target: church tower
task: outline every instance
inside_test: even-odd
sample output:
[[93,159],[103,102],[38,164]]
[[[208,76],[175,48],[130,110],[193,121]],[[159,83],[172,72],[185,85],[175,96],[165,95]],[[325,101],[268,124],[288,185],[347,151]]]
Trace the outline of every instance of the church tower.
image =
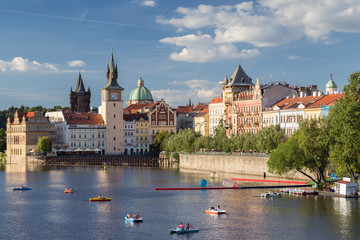
[[90,101],[91,95],[90,88],[89,86],[88,91],[85,91],[85,89],[79,67],[79,73],[75,90],[76,91],[72,91],[72,87],[71,87],[69,96],[70,100],[71,112],[77,112],[81,113],[90,111]]
[[330,76],[330,79],[326,85],[326,90],[325,90],[327,95],[337,94],[338,92],[337,86],[335,82],[334,82],[332,78],[332,73]]
[[113,53],[113,49],[111,52],[110,64],[107,65],[107,82],[102,90],[101,95],[102,102],[101,109],[101,113],[106,126],[106,154],[122,154],[124,146],[123,139],[123,92],[124,88],[120,87],[117,81],[118,75],[117,66],[114,62]]

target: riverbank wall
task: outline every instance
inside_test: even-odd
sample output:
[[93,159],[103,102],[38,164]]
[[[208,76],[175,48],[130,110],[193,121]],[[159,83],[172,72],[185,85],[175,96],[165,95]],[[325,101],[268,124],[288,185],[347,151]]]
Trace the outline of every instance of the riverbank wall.
[[[195,153],[191,154],[187,153],[180,153],[179,168],[181,170],[192,170],[210,172],[217,172],[230,173],[251,175],[264,177],[264,173],[268,177],[278,177],[280,176],[268,172],[267,161],[269,160],[269,156],[264,154],[249,154],[245,155],[237,154],[215,153]],[[290,175],[286,178],[297,179],[304,179],[308,180],[308,178],[303,175],[299,173],[294,174]]]

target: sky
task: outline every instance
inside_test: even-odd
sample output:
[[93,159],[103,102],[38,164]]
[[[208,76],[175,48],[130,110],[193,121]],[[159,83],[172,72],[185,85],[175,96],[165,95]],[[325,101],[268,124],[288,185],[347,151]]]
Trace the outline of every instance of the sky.
[[12,106],[42,106],[50,108],[56,105],[69,106],[69,97],[70,87],[75,88],[80,66],[84,85],[91,88],[91,106],[99,106],[101,102],[101,90],[106,84],[106,67],[109,62],[112,47],[119,74],[118,82],[124,89],[124,100],[127,101],[130,93],[136,86],[139,77],[143,78],[146,86],[152,93],[154,100],[163,99],[173,107],[187,104],[190,98],[194,104],[201,102],[210,102],[212,98],[219,97],[221,93],[221,82],[226,76],[231,77],[239,63],[255,83],[258,77],[261,83],[283,81],[298,86],[317,85],[322,92],[331,75],[341,91],[351,73],[360,70],[360,0],[269,0],[249,1],[217,0],[112,0],[102,1],[80,0],[2,0],[0,10],[0,109],[4,110]]

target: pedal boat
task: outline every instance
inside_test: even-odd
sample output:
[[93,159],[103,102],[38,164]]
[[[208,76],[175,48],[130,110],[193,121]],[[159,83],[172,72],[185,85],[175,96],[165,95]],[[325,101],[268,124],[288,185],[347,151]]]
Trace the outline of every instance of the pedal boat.
[[177,228],[175,229],[170,229],[170,234],[175,234],[173,233],[180,234],[186,234],[190,233],[199,232],[199,229],[189,229],[187,230],[183,228]]
[[17,191],[24,191],[31,190],[31,187],[14,187],[13,190],[15,191],[19,190]]
[[102,198],[97,197],[95,198],[90,198],[89,201],[111,201],[111,198],[101,197]]
[[224,214],[227,212],[225,210],[217,209],[213,209],[209,210],[204,210],[206,214],[214,214],[219,215],[220,214]]
[[133,218],[129,218],[125,217],[125,221],[128,222],[143,222],[143,218],[137,218],[139,219]]
[[73,193],[73,190],[67,189],[66,190],[65,188],[64,193]]
[[261,197],[280,197],[283,196],[279,193],[261,193]]

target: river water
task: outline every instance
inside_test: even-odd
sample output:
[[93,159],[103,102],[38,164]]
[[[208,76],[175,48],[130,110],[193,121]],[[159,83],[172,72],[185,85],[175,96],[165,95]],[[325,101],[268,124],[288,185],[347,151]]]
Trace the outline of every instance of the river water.
[[[220,175],[213,180],[208,173],[186,172],[158,169],[110,167],[105,171],[100,167],[49,167],[37,166],[23,167],[15,165],[8,165],[0,170],[0,239],[360,239],[360,202],[356,199],[333,198],[318,196],[301,197],[284,195],[283,197],[265,199],[260,197],[261,192],[268,191],[259,189],[243,190],[162,191],[154,191],[154,187],[198,187],[200,179],[204,178],[208,180],[208,186],[220,186],[224,177],[231,177],[226,175]],[[184,235],[169,235],[169,229],[187,221],[196,228],[201,232]],[[219,204],[227,211],[227,215],[215,216],[205,214],[203,210]],[[145,221],[138,224],[125,223],[124,218],[128,212],[138,212]],[[112,202],[89,202],[89,198],[98,196],[98,194],[112,198]],[[12,191],[13,187],[22,184],[33,188],[29,191]],[[74,188],[74,194],[63,194],[65,186]],[[260,184],[240,183],[247,186]]]

